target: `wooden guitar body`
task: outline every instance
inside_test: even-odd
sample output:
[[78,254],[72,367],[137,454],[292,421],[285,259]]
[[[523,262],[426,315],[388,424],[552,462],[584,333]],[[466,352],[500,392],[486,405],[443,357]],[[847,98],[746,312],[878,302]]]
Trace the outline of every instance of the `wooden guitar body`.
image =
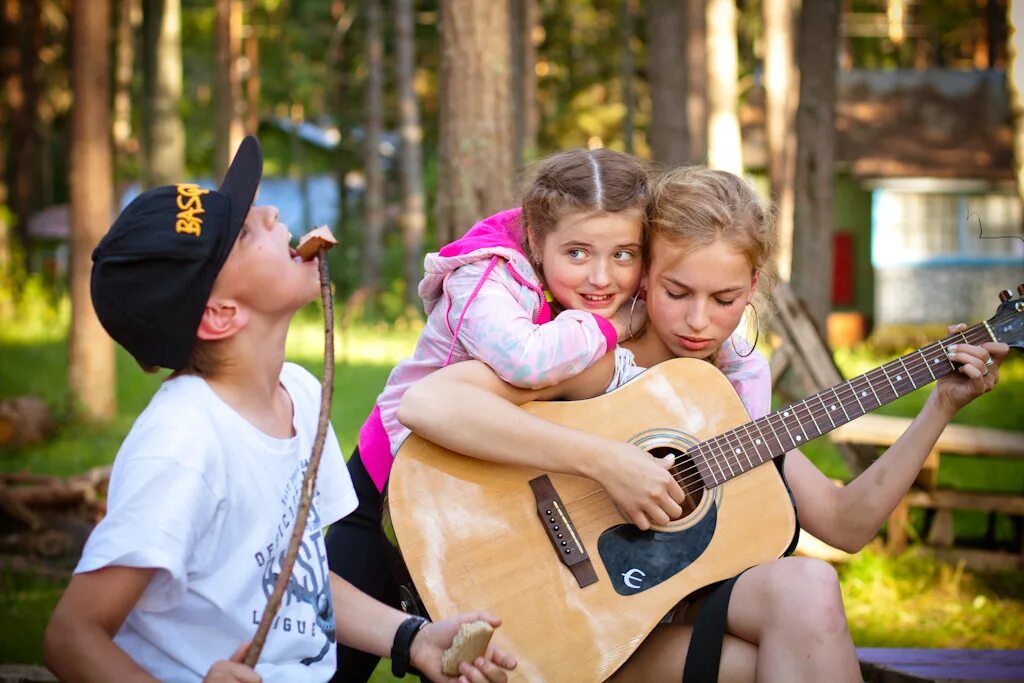
[[[464,611],[486,609],[503,618],[494,638],[519,659],[512,681],[599,682],[613,674],[664,616],[681,599],[700,588],[783,554],[794,536],[796,519],[790,496],[774,464],[769,461],[693,497],[689,514],[667,526],[643,533],[627,523],[603,489],[588,479],[493,463],[450,452],[413,435],[402,445],[389,482],[389,511],[401,551],[428,612],[436,620]],[[630,441],[652,452],[667,448],[683,454],[694,444],[750,421],[741,402],[726,378],[705,361],[682,359],[662,363],[614,392],[587,401],[530,403],[524,408],[549,420],[614,439]],[[576,548],[587,553],[596,581],[581,580],[563,561],[563,554]],[[541,511],[531,481],[546,474],[562,508]]]

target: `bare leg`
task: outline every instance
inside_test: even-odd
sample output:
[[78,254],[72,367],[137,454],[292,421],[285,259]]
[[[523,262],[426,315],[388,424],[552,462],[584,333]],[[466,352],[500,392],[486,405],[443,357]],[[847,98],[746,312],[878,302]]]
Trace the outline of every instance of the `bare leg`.
[[[608,681],[616,683],[680,683],[693,626],[672,624],[660,624],[645,640],[629,660]],[[755,679],[755,668],[757,661],[757,648],[749,643],[734,636],[726,635],[723,644],[719,678],[719,683],[752,683]]]
[[825,562],[807,558],[789,557],[756,566],[739,577],[732,593],[728,614],[728,632],[757,646],[757,681],[762,682],[799,682],[860,683],[861,679],[854,646],[848,628],[837,576],[834,569]]

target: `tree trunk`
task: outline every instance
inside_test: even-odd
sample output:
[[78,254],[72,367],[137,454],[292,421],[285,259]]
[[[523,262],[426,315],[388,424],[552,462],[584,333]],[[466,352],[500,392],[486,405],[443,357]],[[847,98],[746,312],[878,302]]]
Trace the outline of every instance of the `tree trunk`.
[[508,0],[441,0],[440,145],[438,208],[438,242],[444,243],[461,235],[482,218],[512,205],[514,193],[513,130],[509,91]]
[[382,264],[384,221],[384,198],[383,173],[380,156],[383,122],[383,41],[381,35],[381,0],[366,0],[367,79],[366,90],[366,133],[364,153],[364,160],[366,179],[364,211],[364,229],[362,271],[362,287],[370,293],[379,292]]
[[1024,85],[1024,0],[1010,0],[1008,9],[1007,76],[1013,126],[1014,168],[1018,193],[1022,203],[1024,203],[1024,93],[1022,89]]
[[112,194],[112,174],[110,116],[110,0],[74,0],[72,7],[72,49],[71,70],[73,101],[71,117],[70,174],[71,246],[72,258],[70,275],[72,316],[69,338],[68,381],[73,403],[88,421],[106,421],[112,419],[116,413],[114,345],[99,323],[91,303],[90,290],[91,253],[111,222]]
[[771,191],[776,204],[776,223],[779,242],[778,264],[781,277],[788,281],[791,272],[795,158],[795,118],[797,97],[799,92],[794,62],[793,29],[793,0],[763,0],[765,35],[765,63],[766,125]]
[[624,150],[630,154],[634,154],[635,112],[636,106],[634,92],[635,61],[632,48],[633,28],[633,13],[631,0],[624,0],[622,8],[621,47],[621,65],[622,99],[625,112],[623,128]]
[[[358,263],[360,247],[359,236],[353,234],[347,185],[346,181],[348,172],[355,166],[358,154],[354,151],[350,136],[342,136],[334,152],[335,173],[338,196],[337,211],[337,221],[334,227],[339,243],[335,257],[342,266],[336,270],[333,277],[338,287],[338,298],[348,298],[359,282]],[[328,46],[328,61],[333,79],[333,87],[328,89],[330,110],[340,126],[345,119],[347,99],[351,97],[349,81],[352,77],[345,65],[343,45],[356,13],[351,5],[340,1],[332,3],[332,13],[335,23]],[[346,315],[341,317],[341,326],[346,325]]]
[[538,120],[536,94],[537,83],[536,74],[536,49],[533,37],[538,21],[536,0],[510,0],[510,19],[511,83],[514,129],[514,164],[518,170],[525,160],[532,157],[535,151]]
[[421,151],[422,129],[420,124],[419,107],[414,88],[415,60],[415,48],[412,0],[393,0],[395,31],[396,71],[398,92],[401,140],[401,163],[402,209],[401,225],[404,249],[403,267],[406,305],[416,310],[421,308],[417,287],[423,271],[422,262],[423,242],[426,224]]
[[115,155],[115,168],[124,164],[133,153],[133,144],[131,139],[132,127],[132,85],[135,55],[135,30],[139,8],[138,0],[118,0],[118,12],[116,28],[115,65],[115,86],[113,124],[112,130]]
[[217,179],[224,178],[232,157],[243,137],[242,107],[243,103],[238,65],[241,49],[242,17],[241,0],[216,0],[216,89],[215,162]]
[[647,72],[651,101],[651,115],[648,135],[652,160],[670,168],[685,164],[690,158],[688,147],[686,61],[685,42],[680,40],[686,33],[686,3],[678,0],[649,0],[647,26],[648,33],[647,52]]
[[245,78],[245,134],[257,135],[259,131],[260,101],[259,36],[252,8],[254,4],[250,3],[249,8],[249,20],[248,31],[244,39],[244,49],[247,64]]
[[180,110],[182,91],[182,75],[180,11],[180,0],[143,0],[143,58],[144,80],[142,147],[143,154],[142,179],[144,186],[153,187],[182,181],[185,175],[184,160],[185,135]]
[[735,0],[710,0],[707,4],[707,44],[709,120],[708,125],[708,165],[740,175],[743,171],[740,130],[737,112],[738,51],[737,44]]
[[825,331],[825,322],[830,306],[832,250],[832,238],[834,226],[834,130],[840,0],[817,0],[803,3],[799,24],[798,61],[800,72],[799,102],[796,119],[797,145],[795,176],[795,200],[791,283],[796,293],[807,305],[809,313],[821,332]]
[[13,19],[13,43],[15,47],[16,64],[11,65],[11,75],[6,93],[10,132],[9,145],[10,164],[7,168],[8,202],[13,215],[13,234],[20,244],[28,265],[28,219],[38,205],[40,151],[38,121],[39,83],[36,74],[43,42],[43,29],[41,15],[41,0],[24,0],[13,7],[7,4],[8,17]]
[[[7,202],[9,197],[10,181],[9,173],[13,166],[8,156],[11,149],[11,107],[17,82],[15,76],[19,56],[15,39],[19,5],[17,0],[4,0],[0,6],[0,96],[0,159],[4,165],[5,172],[0,175],[0,201]],[[14,250],[12,228],[5,211],[0,216],[0,280],[4,280],[9,272]],[[0,316],[12,313],[13,302],[0,298]]]
[[706,45],[706,0],[685,0],[686,13],[685,40],[686,99],[687,130],[689,137],[689,162],[705,163],[707,159],[708,133],[708,104],[707,83],[708,79]]

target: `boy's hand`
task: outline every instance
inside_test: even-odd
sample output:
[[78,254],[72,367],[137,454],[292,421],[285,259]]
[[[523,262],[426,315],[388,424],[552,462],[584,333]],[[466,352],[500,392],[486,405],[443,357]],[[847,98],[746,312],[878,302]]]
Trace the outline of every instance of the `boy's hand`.
[[427,624],[413,640],[410,653],[410,663],[425,676],[436,683],[504,683],[507,679],[507,672],[517,667],[515,658],[491,644],[483,657],[478,658],[473,664],[462,663],[459,677],[448,677],[442,671],[442,655],[451,644],[461,624],[481,620],[485,621],[495,628],[501,624],[500,620],[486,613],[466,613],[443,621]]
[[261,683],[263,678],[252,669],[242,663],[250,642],[245,641],[228,660],[222,660],[214,663],[204,678],[204,683]]

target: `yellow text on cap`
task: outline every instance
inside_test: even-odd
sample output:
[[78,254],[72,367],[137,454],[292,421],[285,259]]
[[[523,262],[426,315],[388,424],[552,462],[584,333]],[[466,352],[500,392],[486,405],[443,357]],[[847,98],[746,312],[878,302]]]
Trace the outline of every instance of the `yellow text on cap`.
[[205,212],[199,197],[209,193],[209,190],[203,189],[194,184],[177,184],[177,205],[180,210],[177,214],[175,227],[176,232],[189,234],[199,237],[201,234],[202,220],[199,216]]

